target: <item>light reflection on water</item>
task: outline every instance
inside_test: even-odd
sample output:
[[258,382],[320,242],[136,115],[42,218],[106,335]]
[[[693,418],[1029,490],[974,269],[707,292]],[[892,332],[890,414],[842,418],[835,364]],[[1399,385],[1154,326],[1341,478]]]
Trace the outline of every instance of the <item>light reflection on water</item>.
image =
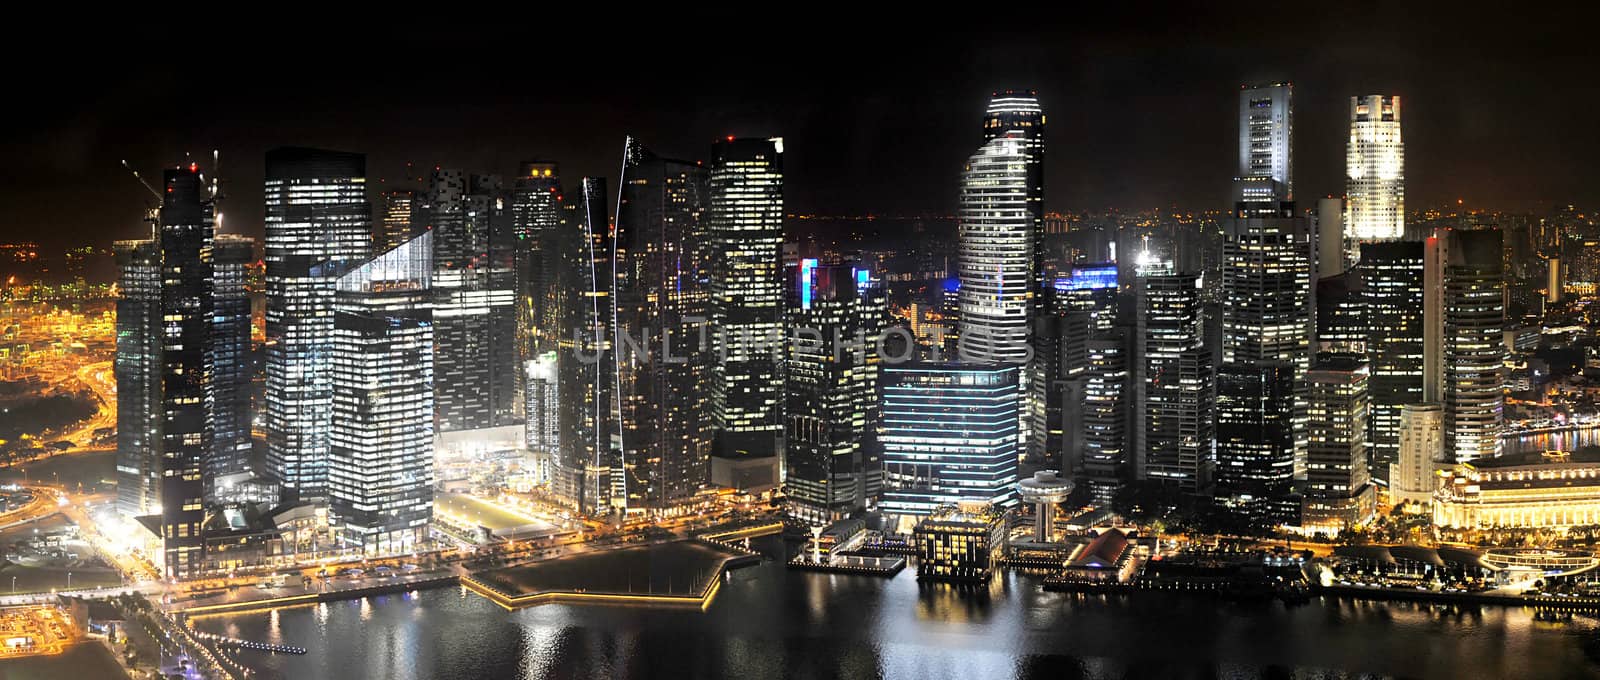
[[1327,671],[1423,678],[1600,677],[1584,650],[1600,648],[1596,619],[1581,616],[1568,623],[1534,622],[1531,610],[1325,600],[1289,610],[1280,604],[1236,605],[1199,597],[1152,593],[1124,599],[1041,592],[1034,577],[1010,575],[978,590],[918,584],[911,568],[892,580],[788,571],[776,560],[734,573],[707,612],[620,607],[549,605],[509,612],[455,588],[373,600],[369,605],[314,607],[196,620],[202,629],[305,646],[306,657],[248,653],[246,660],[272,677],[317,680],[401,679],[482,680],[505,678],[986,678],[1316,677]]
[[1600,445],[1600,428],[1587,428],[1554,434],[1526,435],[1504,439],[1506,454],[1515,453],[1538,452],[1553,450],[1574,451],[1585,446]]

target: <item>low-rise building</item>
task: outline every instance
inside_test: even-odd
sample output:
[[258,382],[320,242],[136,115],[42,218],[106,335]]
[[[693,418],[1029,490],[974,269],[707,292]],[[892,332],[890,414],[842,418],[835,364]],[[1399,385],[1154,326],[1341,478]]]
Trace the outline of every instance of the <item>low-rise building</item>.
[[925,580],[972,582],[988,582],[1004,552],[1007,539],[1006,512],[988,503],[980,502],[964,502],[957,505],[940,506],[936,511],[917,525],[914,534],[914,543],[918,560],[918,579]]
[[1600,523],[1600,449],[1589,448],[1572,453],[1554,452],[1516,454],[1458,464],[1434,496],[1433,511],[1434,524],[1441,527],[1483,529],[1500,527],[1525,528],[1562,528]]

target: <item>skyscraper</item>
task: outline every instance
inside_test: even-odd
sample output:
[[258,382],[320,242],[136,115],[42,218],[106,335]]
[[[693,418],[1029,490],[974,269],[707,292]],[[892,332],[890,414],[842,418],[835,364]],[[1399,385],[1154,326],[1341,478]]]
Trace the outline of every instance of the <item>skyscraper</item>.
[[265,187],[266,344],[265,351],[266,383],[264,417],[267,440],[267,467],[287,496],[312,499],[325,496],[329,434],[332,415],[332,386],[329,362],[334,313],[335,280],[367,259],[371,240],[370,208],[366,195],[364,155],[304,148],[281,148],[267,153]]
[[1447,229],[1438,241],[1442,252],[1442,280],[1429,283],[1441,289],[1443,353],[1440,364],[1446,450],[1457,463],[1501,455],[1501,436],[1504,426],[1504,394],[1506,349],[1503,336],[1505,321],[1502,239],[1500,229],[1470,230]]
[[1292,114],[1293,90],[1291,83],[1275,83],[1265,85],[1241,87],[1239,99],[1239,160],[1234,202],[1261,201],[1293,201],[1293,157],[1292,152],[1293,118]]
[[1296,365],[1285,361],[1260,361],[1246,364],[1224,364],[1218,371],[1216,404],[1217,498],[1220,503],[1257,526],[1272,526],[1295,519],[1284,504],[1292,492],[1296,451],[1294,433]]
[[775,457],[781,454],[783,426],[782,333],[783,295],[781,257],[783,234],[783,200],[782,139],[730,138],[713,146],[707,219],[712,257],[710,285],[711,329],[717,352],[713,372],[711,411],[717,432],[714,455],[732,459]]
[[1255,365],[1265,362],[1287,362],[1293,371],[1291,401],[1296,469],[1305,469],[1306,388],[1304,375],[1311,363],[1312,338],[1315,333],[1313,314],[1313,271],[1316,247],[1306,218],[1294,215],[1293,203],[1264,200],[1236,203],[1234,217],[1224,220],[1222,282],[1222,362]]
[[379,196],[380,202],[380,209],[373,239],[373,252],[387,252],[407,242],[415,235],[414,230],[416,226],[413,219],[417,201],[417,192],[409,189],[396,189],[382,191]]
[[789,326],[792,330],[785,373],[787,408],[785,487],[790,517],[821,526],[876,507],[882,476],[876,433],[879,419],[877,347],[887,313],[881,293],[869,289],[865,271],[842,265],[819,265],[815,258],[806,258],[790,274]]
[[[513,181],[509,196],[512,227],[517,356],[524,365],[557,348],[560,333],[558,273],[561,267],[562,194],[558,166],[551,162],[529,161],[520,164],[519,172]],[[523,374],[516,387],[522,396],[525,418],[531,422],[541,419],[551,423],[555,421],[555,412],[535,413],[525,410],[535,402],[527,392],[529,375]],[[555,403],[540,401],[552,408]]]
[[1003,136],[987,141],[968,161],[962,175],[958,226],[960,246],[959,271],[961,359],[978,362],[1023,363],[1028,357],[1029,315],[1032,309],[1032,218],[1029,211],[1027,139],[1019,136]]
[[1134,386],[1129,382],[1133,374],[1134,352],[1127,328],[1113,328],[1095,336],[1087,342],[1081,422],[1082,432],[1082,458],[1076,477],[1088,486],[1095,501],[1102,504],[1111,502],[1117,490],[1133,477],[1134,443],[1129,422]]
[[116,354],[114,370],[117,387],[117,511],[126,518],[154,513],[160,508],[160,432],[162,332],[161,287],[161,253],[156,239],[117,241],[115,248],[120,294],[116,304]]
[[249,265],[255,260],[254,241],[243,236],[217,234],[205,254],[211,273],[208,281],[211,304],[209,336],[205,348],[207,359],[206,400],[210,415],[208,419],[210,450],[204,462],[207,498],[213,499],[213,481],[221,476],[251,472],[252,430],[252,322],[250,294],[246,287]]
[[1234,218],[1224,220],[1223,272],[1223,337],[1222,354],[1224,362],[1251,363],[1266,361],[1288,361],[1302,374],[1310,363],[1310,342],[1314,333],[1311,302],[1313,245],[1309,228],[1304,218],[1292,216],[1292,209],[1283,209],[1272,215],[1253,214],[1241,203]]
[[571,334],[561,338],[558,352],[560,452],[551,468],[551,481],[555,496],[584,513],[599,514],[623,507],[620,474],[614,481],[612,472],[621,466],[621,438],[617,389],[617,360],[612,350],[617,309],[612,291],[615,249],[605,180],[597,178],[583,178],[573,208],[575,216],[570,222],[575,233],[558,240],[573,250],[561,256],[567,264],[560,274],[563,287],[571,291],[563,297],[563,325]]
[[1018,474],[1017,430],[1021,366],[1016,365],[959,363],[903,363],[881,367],[882,396],[884,488],[881,508],[887,515],[926,516],[941,504],[980,500],[1000,505],[1013,505]]
[[1142,418],[1138,429],[1141,478],[1169,483],[1188,493],[1210,490],[1215,462],[1215,381],[1211,350],[1204,345],[1200,294],[1201,278],[1196,274],[1174,273],[1140,277],[1137,338],[1141,345],[1140,375],[1134,381],[1143,394],[1135,402]]
[[664,511],[688,502],[707,480],[712,439],[708,400],[711,384],[711,351],[701,343],[707,332],[709,296],[704,221],[707,198],[707,171],[701,164],[661,158],[630,137],[625,142],[614,238],[615,275],[610,284],[616,307],[617,393],[621,439],[621,468],[615,472],[619,479],[626,478],[626,508]]
[[328,479],[329,523],[343,548],[359,549],[364,554],[399,554],[415,551],[426,538],[433,507],[434,343],[428,288],[431,275],[434,232],[427,232],[338,278],[333,335],[330,342],[333,403]]
[[460,170],[440,169],[433,173],[429,190],[416,209],[416,217],[425,228],[434,231],[433,330],[436,344],[434,377],[438,423],[441,431],[457,431],[513,424],[520,407],[515,401],[520,365],[517,360],[512,217],[498,177],[468,174]]
[[1404,147],[1401,135],[1401,114],[1400,97],[1391,95],[1369,95],[1350,99],[1350,135],[1347,147],[1346,202],[1344,223],[1346,238],[1362,242],[1398,239],[1404,235],[1405,202],[1404,197]]
[[205,255],[213,238],[214,214],[210,193],[194,164],[184,168],[166,170],[163,175],[163,200],[159,211],[157,241],[160,257],[160,341],[159,458],[162,554],[162,570],[168,578],[190,578],[202,571],[205,542],[200,529],[204,521],[204,462],[209,453],[206,393],[207,357],[211,308],[210,268]]
[[1368,370],[1366,362],[1359,355],[1323,353],[1319,355],[1308,376],[1310,387],[1308,477],[1302,513],[1302,526],[1334,534],[1367,521],[1374,513],[1375,495],[1370,479],[1365,439],[1368,404]]
[[1032,433],[1037,461],[1065,472],[1073,472],[1085,455],[1087,396],[1086,392],[1092,352],[1103,347],[1090,348],[1092,344],[1112,331],[1117,321],[1118,278],[1116,263],[1100,263],[1072,267],[1066,275],[1056,277],[1052,284],[1043,319],[1034,319],[1035,373],[1043,389],[1035,403],[1035,419]]
[[1366,317],[1366,350],[1371,372],[1370,384],[1369,457],[1374,476],[1387,481],[1390,467],[1397,459],[1403,406],[1423,401],[1424,332],[1423,328],[1424,244],[1412,240],[1363,244],[1358,272],[1362,279],[1362,295]]
[[[1034,90],[1012,90],[995,91],[988,102],[983,123],[983,140],[986,144],[1001,138],[1015,138],[1021,157],[1023,213],[1018,225],[1023,231],[1018,235],[1029,240],[1027,272],[1026,311],[1022,334],[994,339],[1004,344],[1028,342],[1033,346],[1034,361],[1024,370],[1023,382],[1022,430],[1027,457],[1059,468],[1063,466],[1061,447],[1070,439],[1063,436],[1062,409],[1070,385],[1063,382],[1060,335],[1064,330],[1064,308],[1052,303],[1054,290],[1049,273],[1043,200],[1046,117]],[[963,176],[962,208],[984,209],[992,201],[1008,201],[1005,187],[996,192],[968,191],[991,179]],[[971,357],[976,360],[1013,360],[987,354]],[[962,256],[967,258],[969,241],[962,240]],[[976,215],[963,211],[967,219]]]

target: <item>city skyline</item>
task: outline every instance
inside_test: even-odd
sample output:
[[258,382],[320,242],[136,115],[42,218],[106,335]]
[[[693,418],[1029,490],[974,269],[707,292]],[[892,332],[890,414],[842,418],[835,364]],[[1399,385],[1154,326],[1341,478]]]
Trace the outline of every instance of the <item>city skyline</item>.
[[[295,678],[656,676],[713,678],[1298,675],[1401,677],[1600,677],[1594,618],[1600,614],[1600,211],[1600,139],[1583,115],[1600,91],[1557,89],[1573,46],[1501,41],[1515,56],[1405,42],[1472,36],[1480,17],[1371,4],[1331,16],[1288,7],[1267,23],[1177,5],[1125,26],[1111,9],[1086,10],[1072,29],[930,31],[918,42],[860,21],[789,42],[778,24],[761,33],[706,23],[716,50],[665,42],[680,19],[591,39],[507,40],[441,26],[418,51],[363,52],[365,37],[241,58],[246,38],[148,70],[80,78],[103,95],[136,84],[149,97],[131,110],[54,89],[63,116],[0,148],[41,167],[0,188],[29,229],[0,236],[0,506],[2,675],[68,650],[106,668],[81,677]],[[176,139],[213,141],[191,157],[166,148]],[[314,35],[338,36],[338,17],[323,18]]]
[[[304,72],[298,84],[245,89],[241,84],[276,65],[242,55],[224,66],[197,65],[213,93],[187,110],[107,104],[104,97],[164,91],[161,70],[92,76],[81,93],[25,73],[23,85],[59,103],[49,120],[22,119],[43,134],[0,138],[0,150],[29,172],[5,171],[4,196],[35,196],[40,205],[72,205],[70,210],[47,210],[13,199],[14,222],[0,225],[0,239],[27,234],[112,240],[138,237],[140,226],[122,206],[142,204],[139,189],[119,166],[122,159],[145,172],[219,148],[227,186],[222,232],[260,236],[260,153],[285,143],[369,153],[373,189],[400,181],[409,160],[420,177],[433,167],[469,167],[509,174],[528,157],[560,158],[568,177],[615,175],[611,149],[629,134],[655,141],[665,155],[707,160],[705,143],[727,135],[787,137],[788,211],[796,214],[954,214],[958,162],[970,153],[961,134],[983,110],[982,95],[1012,87],[1034,88],[1051,117],[1056,150],[1046,159],[1047,204],[1057,209],[1205,208],[1228,194],[1235,169],[1227,151],[1237,143],[1222,134],[1237,117],[1237,102],[1218,93],[1247,84],[1287,80],[1295,83],[1295,187],[1301,200],[1342,192],[1349,97],[1378,92],[1398,94],[1406,101],[1407,205],[1425,207],[1455,203],[1519,209],[1556,202],[1593,203],[1600,180],[1582,161],[1598,141],[1577,116],[1597,95],[1590,90],[1567,91],[1571,104],[1531,109],[1516,104],[1575,75],[1569,44],[1552,39],[1505,50],[1507,63],[1461,48],[1393,47],[1395,27],[1364,27],[1336,16],[1299,37],[1252,38],[1225,50],[1211,50],[1202,27],[1229,27],[1227,17],[1197,17],[1195,31],[1175,30],[1176,19],[1141,27],[1062,28],[1080,40],[1045,40],[1044,33],[952,35],[949,54],[883,37],[767,84],[755,77],[765,69],[790,66],[788,58],[758,57],[726,70],[695,74],[623,73],[614,88],[536,94],[488,86],[464,106],[388,105],[390,92],[445,68],[428,62],[347,77]],[[524,82],[501,67],[462,74],[466,83]],[[1469,16],[1435,28],[1440,35],[1481,26]],[[1304,55],[1305,41],[1325,45],[1337,58]],[[446,31],[438,40],[446,52],[466,38]],[[510,56],[514,50],[490,43],[489,54]],[[303,104],[312,98],[329,103],[311,113]],[[845,64],[859,64],[837,79],[829,75]]]

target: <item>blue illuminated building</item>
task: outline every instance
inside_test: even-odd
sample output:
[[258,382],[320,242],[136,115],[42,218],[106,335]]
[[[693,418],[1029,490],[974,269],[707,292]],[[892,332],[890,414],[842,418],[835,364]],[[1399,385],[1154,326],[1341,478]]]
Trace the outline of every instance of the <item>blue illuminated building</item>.
[[880,507],[885,514],[927,516],[940,505],[970,501],[983,501],[1007,507],[1016,501],[1014,485],[1018,477],[1017,431],[1021,367],[1015,365],[931,362],[884,365],[881,373],[884,492]]

